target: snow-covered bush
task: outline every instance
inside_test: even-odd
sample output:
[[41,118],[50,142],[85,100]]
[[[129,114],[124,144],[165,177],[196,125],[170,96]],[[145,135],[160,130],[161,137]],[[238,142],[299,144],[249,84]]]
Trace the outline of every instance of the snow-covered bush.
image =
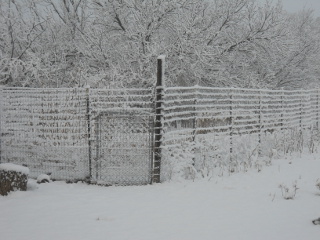
[[162,168],[165,173],[163,177],[166,180],[192,179],[195,179],[197,171],[194,166],[195,164],[195,144],[191,142],[185,142],[180,145],[176,145],[167,147],[168,148],[163,149],[163,164]]
[[302,153],[306,147],[310,153],[315,152],[319,143],[319,135],[317,130],[308,128],[303,129],[295,128],[289,128],[291,129],[286,129],[275,131],[271,133],[267,131],[262,137],[263,141],[262,142],[262,156],[268,156],[271,158],[276,158],[287,155],[287,154],[291,155],[294,153]]
[[22,191],[26,191],[27,189],[27,185],[29,170],[27,167],[25,167],[9,163],[3,163],[5,164],[0,164],[0,195],[6,196],[9,192],[18,190]]
[[231,173],[234,172],[244,171],[245,172],[249,169],[255,167],[259,168],[258,167],[262,164],[259,162],[258,164],[258,153],[259,149],[258,138],[256,135],[236,135],[238,136],[233,136],[232,143],[233,141],[233,154],[232,152],[233,167],[231,167]]
[[309,137],[307,137],[307,146],[310,154],[311,153],[317,152],[320,141],[320,135],[318,129],[314,128],[311,128],[309,135]]
[[40,183],[38,184],[43,183],[47,183],[51,182],[50,177],[49,175],[45,174],[40,174],[37,178],[37,183]]
[[216,174],[221,175],[224,173],[227,167],[227,159],[229,155],[226,152],[215,138],[209,138],[199,137],[196,146],[196,156],[195,167],[200,174],[199,176],[203,177],[203,178],[207,177],[211,177]]
[[[245,135],[234,135],[231,140],[229,135],[216,136],[210,133],[198,135],[192,140],[173,145],[166,146],[163,150],[162,175],[162,181],[170,180],[180,178],[184,179],[207,178],[214,176],[221,176],[238,172],[245,172],[251,169],[256,169],[260,172],[264,166],[271,166],[272,160],[288,154],[301,153],[306,149],[312,152],[316,150],[319,144],[318,137],[318,131],[307,129],[286,129],[275,131],[265,131],[260,134],[261,143],[259,144],[259,134]],[[282,186],[284,194],[288,188]],[[230,153],[230,146],[232,146],[232,153]]]
[[238,144],[234,144],[234,152],[231,158],[230,153],[229,136],[216,136],[208,134],[196,136],[193,142],[192,141],[188,141],[165,147],[162,153],[163,157],[162,168],[163,173],[162,178],[164,181],[168,180],[183,179],[208,178],[215,176],[222,176],[225,174],[229,174],[242,171],[246,171],[250,168],[255,167],[260,163],[261,167],[264,163],[258,161],[257,147],[253,140],[249,142],[250,136],[242,136],[237,138]]

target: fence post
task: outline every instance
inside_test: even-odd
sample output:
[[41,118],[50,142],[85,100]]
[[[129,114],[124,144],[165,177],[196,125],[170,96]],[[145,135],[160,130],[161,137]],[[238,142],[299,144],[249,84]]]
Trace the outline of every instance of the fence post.
[[284,127],[284,88],[281,88],[281,124],[280,122],[281,126],[281,132],[283,131]]
[[155,113],[155,131],[154,129],[155,135],[154,152],[153,171],[152,182],[155,183],[160,183],[160,179],[161,159],[161,152],[162,130],[162,98],[164,85],[164,71],[165,57],[166,56],[162,55],[157,58],[157,73],[156,92]]
[[194,106],[193,110],[194,112],[193,127],[193,135],[192,139],[194,143],[195,142],[197,130],[197,109],[198,93],[198,89],[196,89],[194,95],[194,103],[193,101]]
[[262,135],[262,94],[260,90],[259,93],[259,117],[258,115],[259,123],[259,128],[258,139],[258,143],[259,147],[258,148],[258,157],[261,157],[262,155],[262,150],[261,146],[262,140],[261,141]]
[[87,129],[88,147],[88,157],[89,171],[89,175],[91,181],[92,179],[92,154],[91,137],[91,131],[90,114],[91,114],[90,107],[90,87],[88,84],[85,88],[86,92],[86,111]]
[[0,86],[0,164],[2,161],[2,144],[1,146],[2,142],[2,124],[4,115],[3,108],[4,101],[3,94],[3,87]]
[[229,99],[230,97],[230,105],[229,109],[230,119],[230,125],[229,130],[230,144],[229,142],[230,150],[229,148],[230,154],[230,159],[229,159],[231,163],[233,160],[233,130],[233,96],[232,92],[233,94],[233,89],[231,89]]
[[303,118],[302,113],[302,98],[303,96],[302,91],[298,92],[300,93],[300,130],[302,133],[302,116]]
[[99,162],[98,162],[101,156],[100,157],[100,152],[101,136],[98,134],[101,134],[101,117],[99,114],[96,118],[95,116],[95,180],[98,180],[99,174],[98,175],[99,167]]
[[317,114],[316,125],[318,131],[319,129],[319,88],[316,92],[317,102],[316,101],[317,107]]

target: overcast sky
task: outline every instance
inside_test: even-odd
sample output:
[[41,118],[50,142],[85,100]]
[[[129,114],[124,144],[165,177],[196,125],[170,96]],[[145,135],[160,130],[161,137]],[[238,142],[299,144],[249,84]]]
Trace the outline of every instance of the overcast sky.
[[[320,17],[320,0],[282,0],[283,5],[285,10],[289,12],[296,12],[303,9],[304,8],[308,9],[312,9],[314,10],[314,14],[316,17]],[[264,2],[266,0],[259,0],[260,2]],[[277,1],[275,0],[274,0],[275,2]]]

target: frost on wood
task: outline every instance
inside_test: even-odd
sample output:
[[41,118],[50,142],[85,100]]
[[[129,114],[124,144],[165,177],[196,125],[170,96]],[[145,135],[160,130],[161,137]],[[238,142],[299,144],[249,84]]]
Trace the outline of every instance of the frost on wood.
[[9,192],[18,190],[25,191],[27,190],[27,185],[29,170],[28,168],[22,166],[11,164],[0,164],[0,195],[6,196]]

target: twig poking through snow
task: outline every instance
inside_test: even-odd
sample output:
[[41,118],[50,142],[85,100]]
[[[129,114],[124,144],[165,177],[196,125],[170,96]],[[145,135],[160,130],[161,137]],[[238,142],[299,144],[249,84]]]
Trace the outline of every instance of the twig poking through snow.
[[284,184],[280,184],[279,187],[281,190],[282,195],[285,200],[291,200],[295,198],[297,190],[300,189],[297,186],[297,181],[294,181],[292,185],[292,188],[290,188]]

